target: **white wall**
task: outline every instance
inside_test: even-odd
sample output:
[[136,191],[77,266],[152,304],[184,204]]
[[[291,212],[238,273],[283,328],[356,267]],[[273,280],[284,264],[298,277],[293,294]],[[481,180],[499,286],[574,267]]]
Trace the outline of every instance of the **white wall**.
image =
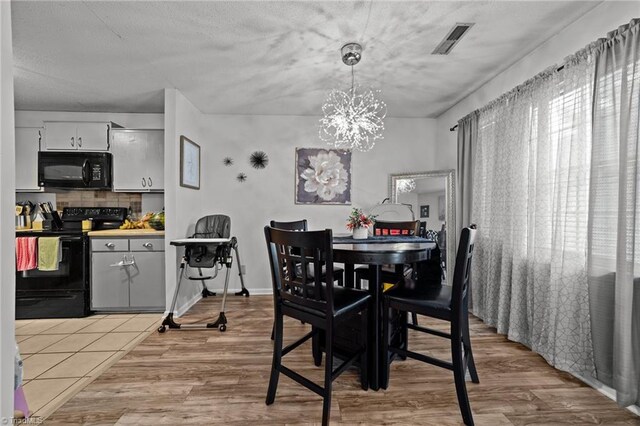
[[[203,134],[201,130],[202,114],[193,104],[176,89],[165,89],[165,96],[165,215],[165,233],[166,287],[167,310],[170,306],[177,282],[177,272],[180,258],[183,251],[170,245],[170,240],[181,238],[192,235],[196,220],[207,213],[205,200],[210,197],[214,187],[212,183],[204,179],[204,172],[201,176],[201,187],[199,191],[179,186],[180,154],[180,136],[182,135],[199,144],[205,153]],[[198,300],[201,288],[199,282],[185,280],[177,301],[177,313],[181,314]],[[201,168],[206,169],[206,164],[203,160]]]
[[[370,208],[388,196],[388,177],[390,173],[416,172],[434,169],[436,122],[432,119],[411,119],[389,118],[385,120],[385,137],[368,153],[354,152],[352,158],[352,206],[320,206],[298,205],[294,204],[295,166],[295,147],[327,147],[318,138],[318,117],[300,116],[203,115],[180,93],[172,89],[167,91],[165,107],[165,132],[167,139],[166,152],[173,151],[174,158],[167,154],[165,159],[166,179],[167,239],[189,235],[197,218],[209,214],[228,214],[231,218],[232,232],[238,239],[242,263],[246,265],[245,283],[251,292],[270,292],[271,286],[263,228],[271,219],[283,221],[307,218],[311,229],[332,228],[335,233],[346,233],[345,222],[352,207]],[[178,183],[178,175],[171,175],[179,170],[179,134],[184,134],[201,146],[202,164],[201,189],[197,191],[179,187],[170,194],[168,189]],[[248,160],[251,153],[257,150],[265,151],[269,157],[269,164],[264,170],[254,170]],[[175,282],[175,272],[171,263],[172,254],[167,254],[167,280]],[[180,296],[180,301],[186,301],[198,291],[197,284],[190,283],[195,289]],[[235,291],[240,288],[237,270],[233,270],[231,285]],[[245,172],[249,178],[243,183],[236,182],[236,174]],[[221,161],[228,156],[234,158],[234,165],[226,168]],[[224,283],[220,276],[210,287],[220,289]],[[175,283],[167,286],[167,299],[169,304]],[[168,111],[176,111],[175,124]],[[167,246],[168,253],[173,249]]]
[[564,58],[583,48],[590,43],[602,37],[619,26],[628,23],[631,19],[640,17],[640,3],[636,1],[606,1],[591,10],[579,19],[551,38],[467,97],[438,117],[438,143],[437,152],[439,168],[457,168],[457,132],[450,132],[449,128],[456,124],[458,120],[476,109],[480,108],[486,104],[552,65],[561,63]]
[[15,332],[14,322],[15,316],[15,275],[14,270],[15,248],[14,244],[15,239],[13,218],[14,214],[15,166],[13,72],[11,18],[11,2],[0,1],[0,422],[4,423],[13,416],[13,399]]

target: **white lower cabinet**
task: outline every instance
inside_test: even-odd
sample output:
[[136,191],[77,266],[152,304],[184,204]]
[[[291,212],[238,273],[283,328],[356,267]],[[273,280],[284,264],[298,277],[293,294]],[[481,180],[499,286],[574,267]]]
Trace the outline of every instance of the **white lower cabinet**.
[[165,310],[164,247],[163,238],[129,238],[107,239],[93,237],[92,241],[91,266],[91,309],[97,311],[161,311]]

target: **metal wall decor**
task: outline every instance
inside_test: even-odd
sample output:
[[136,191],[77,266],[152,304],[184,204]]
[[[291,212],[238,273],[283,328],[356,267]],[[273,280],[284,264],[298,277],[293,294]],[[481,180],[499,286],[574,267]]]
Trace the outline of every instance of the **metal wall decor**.
[[249,161],[252,167],[256,169],[263,169],[268,165],[269,161],[269,159],[266,153],[262,151],[254,151],[250,156]]
[[231,157],[225,157],[223,160],[223,164],[228,167],[232,165],[233,165],[234,161]]
[[246,174],[241,172],[236,177],[237,181],[241,183],[245,182],[247,180],[247,176]]

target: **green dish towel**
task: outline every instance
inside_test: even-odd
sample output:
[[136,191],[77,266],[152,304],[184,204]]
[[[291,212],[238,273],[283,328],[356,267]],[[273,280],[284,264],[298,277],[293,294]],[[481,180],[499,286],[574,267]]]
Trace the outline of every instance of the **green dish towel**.
[[61,260],[61,252],[60,237],[38,237],[38,269],[42,271],[55,271],[59,269],[59,263]]

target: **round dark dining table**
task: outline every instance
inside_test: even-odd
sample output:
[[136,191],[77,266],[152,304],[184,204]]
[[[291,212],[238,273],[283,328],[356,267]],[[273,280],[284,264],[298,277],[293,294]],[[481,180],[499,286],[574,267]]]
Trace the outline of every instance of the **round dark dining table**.
[[378,390],[380,386],[379,380],[381,369],[386,366],[381,362],[382,358],[382,306],[383,284],[381,277],[382,265],[394,265],[398,268],[402,268],[402,265],[416,263],[430,259],[432,250],[436,247],[436,242],[422,238],[406,236],[370,237],[364,240],[354,240],[350,236],[334,235],[333,246],[333,262],[345,264],[345,287],[354,288],[354,266],[358,264],[369,266],[369,291],[372,297],[372,306],[369,331],[369,380],[371,389]]

